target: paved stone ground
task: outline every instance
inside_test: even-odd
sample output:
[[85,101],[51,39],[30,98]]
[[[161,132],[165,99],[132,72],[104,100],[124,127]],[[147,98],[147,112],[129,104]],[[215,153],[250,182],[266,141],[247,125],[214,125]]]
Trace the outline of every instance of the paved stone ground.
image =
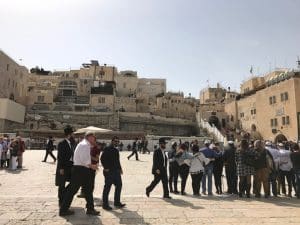
[[[126,159],[127,151],[121,154],[122,162],[124,170],[123,183],[122,201],[128,205],[124,210],[115,210],[111,212],[103,211],[99,206],[97,207],[101,212],[101,217],[96,217],[86,216],[84,212],[84,200],[75,198],[72,207],[76,213],[75,215],[67,218],[62,218],[58,216],[57,200],[57,189],[54,185],[54,175],[56,166],[52,163],[41,163],[45,151],[26,151],[24,158],[24,170],[13,172],[0,169],[0,225],[25,224],[47,224],[51,225],[66,224],[70,225],[75,224],[81,225],[88,224],[256,224],[300,224],[300,201],[295,198],[290,199],[285,197],[265,199],[242,199],[232,196],[219,196],[194,198],[192,195],[182,196],[173,196],[172,200],[161,200],[162,188],[160,184],[149,198],[145,197],[145,188],[152,179],[150,172],[152,155],[141,155],[141,161],[138,162],[134,160],[129,161]],[[103,178],[100,171],[96,178],[95,200],[96,204],[100,204],[100,200],[103,184]],[[191,188],[191,180],[189,177],[187,189],[187,193],[192,193]]]

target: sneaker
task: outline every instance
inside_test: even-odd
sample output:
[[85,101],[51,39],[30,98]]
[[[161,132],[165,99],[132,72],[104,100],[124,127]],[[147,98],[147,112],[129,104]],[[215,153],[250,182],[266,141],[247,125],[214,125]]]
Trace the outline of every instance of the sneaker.
[[174,194],[178,194],[180,193],[176,190],[175,192],[174,190]]
[[202,195],[207,195],[206,192],[202,192]]
[[100,215],[100,212],[95,210],[96,209],[91,209],[93,210],[87,210],[86,213],[87,215],[98,216]]
[[64,216],[74,215],[75,212],[71,210],[67,210],[65,211],[61,211],[59,212],[59,216],[63,217]]

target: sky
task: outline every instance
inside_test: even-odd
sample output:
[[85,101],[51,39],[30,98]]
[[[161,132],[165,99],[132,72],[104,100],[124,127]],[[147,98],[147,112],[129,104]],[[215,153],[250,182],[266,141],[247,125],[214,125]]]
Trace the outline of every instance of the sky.
[[215,86],[218,81],[224,87],[229,87],[233,90],[238,90],[242,81],[250,78],[250,69],[252,65],[254,75],[262,75],[277,67],[284,67],[295,68],[297,58],[300,54],[300,0],[153,0],[0,0],[0,48],[17,61],[29,68],[39,66],[48,70],[77,69],[84,63],[96,58],[101,64],[105,63],[114,65],[120,70],[132,70],[137,71],[140,77],[156,78],[166,78],[168,91],[180,91],[198,98],[200,90],[209,86]]

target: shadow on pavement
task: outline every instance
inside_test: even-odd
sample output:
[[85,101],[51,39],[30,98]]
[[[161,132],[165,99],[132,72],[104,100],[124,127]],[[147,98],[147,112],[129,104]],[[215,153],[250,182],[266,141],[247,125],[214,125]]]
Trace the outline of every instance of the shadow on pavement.
[[132,211],[125,208],[121,209],[117,210],[119,211],[109,211],[118,218],[119,218],[120,221],[118,222],[121,224],[143,224],[150,225],[150,223],[146,223],[143,216],[139,215],[136,211]]
[[178,207],[187,207],[193,209],[204,209],[204,207],[198,206],[196,206],[192,203],[188,201],[186,201],[182,199],[162,199],[166,202]]
[[199,197],[199,199],[204,200],[217,202],[222,201],[233,202],[237,201],[252,202],[262,202],[272,204],[279,206],[288,207],[293,207],[300,208],[300,199],[298,199],[295,197],[291,198],[285,197],[270,197],[266,199],[265,197],[257,198],[252,195],[251,198],[245,198],[247,197],[240,198],[236,195],[223,195],[219,196],[213,195],[215,196],[207,197]]
[[100,220],[101,214],[99,218],[99,216],[92,216],[86,215],[85,210],[84,208],[74,207],[73,207],[70,209],[75,211],[75,214],[71,216],[62,217],[66,219],[69,224],[76,225],[83,225],[98,224],[102,224],[102,221]]

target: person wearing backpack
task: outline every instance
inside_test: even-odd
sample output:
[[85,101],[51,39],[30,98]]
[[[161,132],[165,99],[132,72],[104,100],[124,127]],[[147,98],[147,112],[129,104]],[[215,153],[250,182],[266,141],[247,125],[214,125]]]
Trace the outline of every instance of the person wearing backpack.
[[236,153],[237,177],[238,175],[239,179],[239,197],[243,197],[243,195],[246,191],[246,194],[247,198],[250,198],[251,180],[251,176],[255,174],[255,170],[253,164],[252,166],[254,159],[254,152],[249,148],[249,144],[247,140],[246,139],[242,139],[239,147]]

